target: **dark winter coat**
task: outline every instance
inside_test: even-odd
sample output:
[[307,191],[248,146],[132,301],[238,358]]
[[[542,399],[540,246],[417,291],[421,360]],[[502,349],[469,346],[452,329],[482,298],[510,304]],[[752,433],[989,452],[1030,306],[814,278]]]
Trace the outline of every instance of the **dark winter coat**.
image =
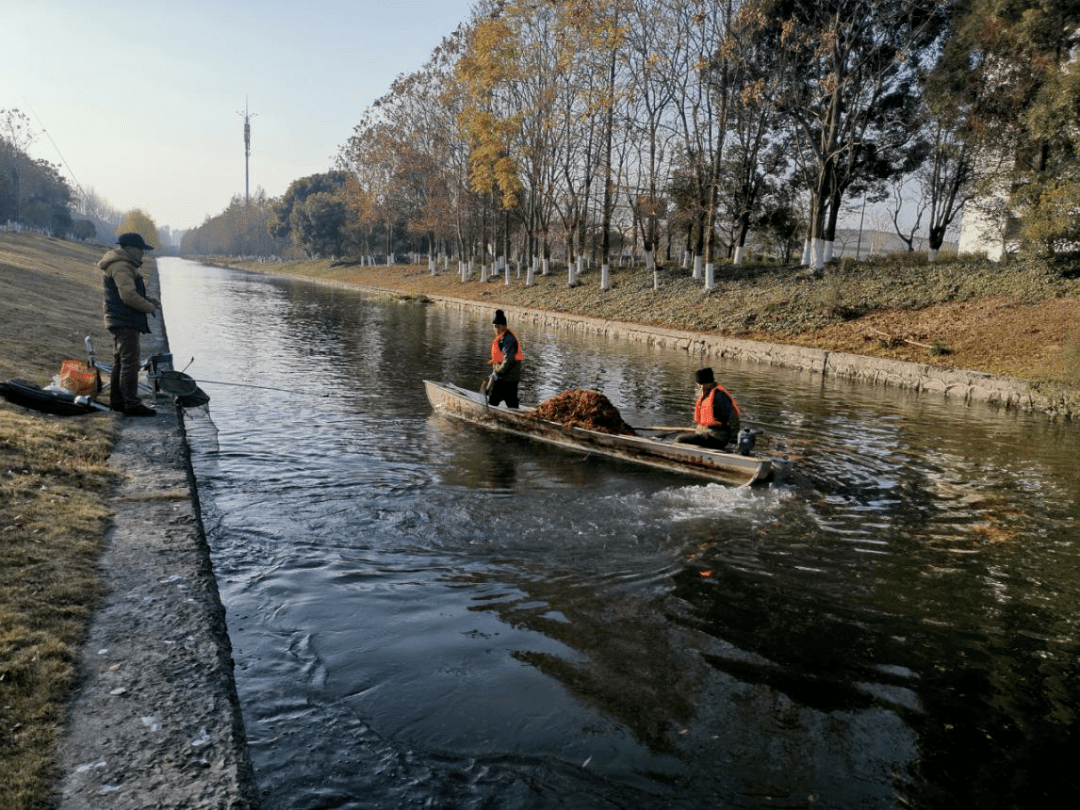
[[104,255],[97,265],[103,272],[105,326],[111,331],[119,329],[134,329],[142,333],[150,333],[147,316],[157,308],[157,301],[147,296],[144,279],[139,269],[142,263],[141,251],[134,248],[116,247]]

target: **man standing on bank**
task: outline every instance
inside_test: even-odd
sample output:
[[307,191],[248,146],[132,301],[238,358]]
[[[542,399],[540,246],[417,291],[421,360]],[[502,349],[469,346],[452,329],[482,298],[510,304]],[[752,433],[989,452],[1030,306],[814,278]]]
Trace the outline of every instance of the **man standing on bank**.
[[124,233],[119,236],[117,246],[106,253],[97,265],[103,271],[105,325],[114,337],[114,355],[110,386],[110,408],[130,416],[155,416],[156,411],[142,403],[138,395],[138,377],[140,370],[140,335],[150,333],[147,316],[159,308],[160,302],[155,298],[147,296],[144,279],[140,271],[145,251],[154,249],[137,233]]
[[493,370],[484,388],[487,394],[489,405],[496,406],[505,400],[507,407],[516,409],[519,405],[518,392],[523,356],[521,345],[515,335],[508,329],[505,315],[501,309],[496,311],[492,323],[495,334],[491,347],[491,354],[489,362]]
[[676,442],[691,444],[712,449],[721,450],[737,438],[740,428],[739,409],[731,395],[722,387],[717,384],[711,366],[699,370],[694,374],[698,392],[694,413],[695,433],[677,436]]

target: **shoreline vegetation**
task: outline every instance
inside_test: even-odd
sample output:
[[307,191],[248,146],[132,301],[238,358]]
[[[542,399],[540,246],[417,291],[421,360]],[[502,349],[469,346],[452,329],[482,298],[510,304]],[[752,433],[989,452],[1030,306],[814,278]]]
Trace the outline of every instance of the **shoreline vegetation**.
[[[409,298],[440,296],[473,300],[493,307],[504,304],[747,339],[806,346],[1022,378],[1037,386],[1080,390],[1080,259],[1055,263],[1031,261],[997,264],[969,258],[927,263],[924,256],[903,256],[867,263],[830,265],[820,280],[791,267],[718,268],[716,289],[707,294],[688,271],[670,266],[661,271],[659,290],[653,290],[652,272],[615,268],[610,290],[599,290],[599,270],[586,271],[577,287],[568,288],[565,270],[538,277],[531,288],[512,271],[510,281],[461,281],[454,266],[432,275],[426,265],[362,266],[334,261],[272,262],[202,259],[208,263],[373,289]],[[99,561],[111,516],[106,505],[117,482],[107,463],[116,439],[116,421],[107,415],[56,417],[28,411],[0,400],[0,645],[0,806],[44,810],[52,806],[58,777],[54,750],[62,732],[67,701],[78,681],[77,660],[90,617],[100,599]],[[106,246],[65,241],[32,234],[0,233],[0,294],[5,306],[0,324],[0,379],[19,378],[46,386],[65,358],[84,359],[83,337],[90,335],[101,357],[110,352],[111,340],[102,323],[100,278],[95,266]]]
[[598,269],[583,274],[571,289],[565,271],[535,276],[533,286],[527,286],[523,273],[481,282],[476,270],[463,282],[456,266],[431,273],[427,265],[364,266],[348,262],[324,260],[274,262],[209,258],[200,260],[216,265],[335,283],[415,297],[431,296],[464,299],[492,305],[507,305],[746,340],[799,346],[1026,380],[1033,389],[1075,401],[1080,387],[1080,255],[1067,260],[1017,260],[1001,263],[966,257],[927,262],[925,254],[903,254],[865,262],[842,261],[828,267],[822,279],[792,266],[719,267],[714,289],[707,292],[688,270],[669,266],[660,271],[656,290],[652,273],[641,268],[613,270],[608,290],[600,290]]

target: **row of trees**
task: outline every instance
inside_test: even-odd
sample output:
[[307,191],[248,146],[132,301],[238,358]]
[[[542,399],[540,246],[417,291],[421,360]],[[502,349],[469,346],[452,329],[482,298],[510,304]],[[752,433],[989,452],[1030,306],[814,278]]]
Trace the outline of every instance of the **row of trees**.
[[[228,207],[220,214],[207,220],[197,228],[186,231],[180,239],[179,252],[185,255],[257,256],[262,257],[287,255],[290,247],[288,238],[276,238],[270,234],[269,224],[275,217],[275,200],[268,198],[263,188],[258,188],[253,196],[247,199],[239,195],[233,197]],[[329,251],[327,255],[341,255],[341,251]]]
[[[750,248],[785,258],[801,243],[803,263],[820,270],[829,259],[844,210],[867,201],[890,207],[898,234],[911,245],[918,230],[926,229],[932,258],[972,197],[1000,206],[1014,229],[996,235],[1044,250],[1058,250],[1080,241],[1080,65],[1076,58],[1080,5],[1064,0],[479,0],[469,21],[444,40],[421,70],[401,77],[364,115],[339,153],[335,170],[294,182],[282,199],[251,204],[268,215],[275,250],[286,240],[309,255],[393,256],[404,248],[451,256],[486,267],[513,257],[530,272],[545,272],[552,257],[567,262],[571,278],[587,259],[600,264],[602,285],[613,262],[639,249],[647,265],[656,268],[657,253],[685,261],[708,285],[720,258],[740,263]],[[239,221],[243,214],[236,199],[222,220]],[[203,226],[220,232],[223,221]]]
[[17,109],[0,109],[0,224],[41,231],[60,237],[71,236],[80,240],[103,238],[123,232],[125,224],[138,224],[125,230],[140,230],[148,241],[156,245],[168,243],[167,233],[159,233],[147,216],[139,211],[124,213],[114,209],[92,189],[73,191],[57,166],[45,161],[31,158],[28,152],[39,136],[26,114]]
[[17,109],[0,110],[0,224],[11,223],[64,236],[74,233],[81,238],[86,238],[86,223],[81,223],[78,230],[71,214],[72,193],[57,167],[45,161],[30,158],[27,151],[36,138],[36,133],[26,115]]

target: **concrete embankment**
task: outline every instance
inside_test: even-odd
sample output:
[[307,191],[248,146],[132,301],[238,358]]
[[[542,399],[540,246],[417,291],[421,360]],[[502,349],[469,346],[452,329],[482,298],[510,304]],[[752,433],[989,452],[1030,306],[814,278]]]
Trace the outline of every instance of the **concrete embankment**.
[[[589,334],[643,343],[659,348],[680,350],[702,358],[721,358],[765,364],[882,385],[890,385],[919,392],[933,393],[970,402],[985,402],[997,405],[1069,415],[1078,406],[1063,395],[1055,397],[1034,390],[1028,381],[971,371],[945,369],[923,364],[890,360],[805,347],[735,339],[694,332],[643,326],[588,317],[511,307],[502,307],[516,324],[528,323],[534,326],[567,329]],[[443,299],[439,302],[445,306],[477,308],[478,303],[456,299]]]
[[[558,328],[595,336],[639,342],[659,348],[680,350],[704,360],[724,358],[770,365],[879,385],[891,386],[968,402],[981,402],[1003,407],[1042,412],[1054,417],[1070,419],[1080,412],[1080,392],[1056,386],[1037,387],[1026,379],[998,376],[976,371],[949,369],[918,363],[893,360],[800,346],[737,339],[686,330],[671,329],[504,304],[495,300],[486,302],[445,296],[425,295],[426,299],[439,306],[487,314],[497,305],[518,325],[528,324],[538,328]],[[402,296],[402,291],[389,288],[365,287],[348,283],[311,279],[320,283],[389,296]]]
[[[181,413],[170,397],[160,396],[157,417],[133,418],[101,414],[90,418],[118,418],[118,438],[109,462],[121,481],[112,495],[113,518],[101,563],[103,597],[91,619],[81,658],[81,680],[73,699],[59,750],[59,810],[144,810],[149,807],[194,810],[249,810],[258,804],[236,692],[230,642],[204,533]],[[143,340],[143,354],[168,350],[160,318],[151,318],[154,333]]]

